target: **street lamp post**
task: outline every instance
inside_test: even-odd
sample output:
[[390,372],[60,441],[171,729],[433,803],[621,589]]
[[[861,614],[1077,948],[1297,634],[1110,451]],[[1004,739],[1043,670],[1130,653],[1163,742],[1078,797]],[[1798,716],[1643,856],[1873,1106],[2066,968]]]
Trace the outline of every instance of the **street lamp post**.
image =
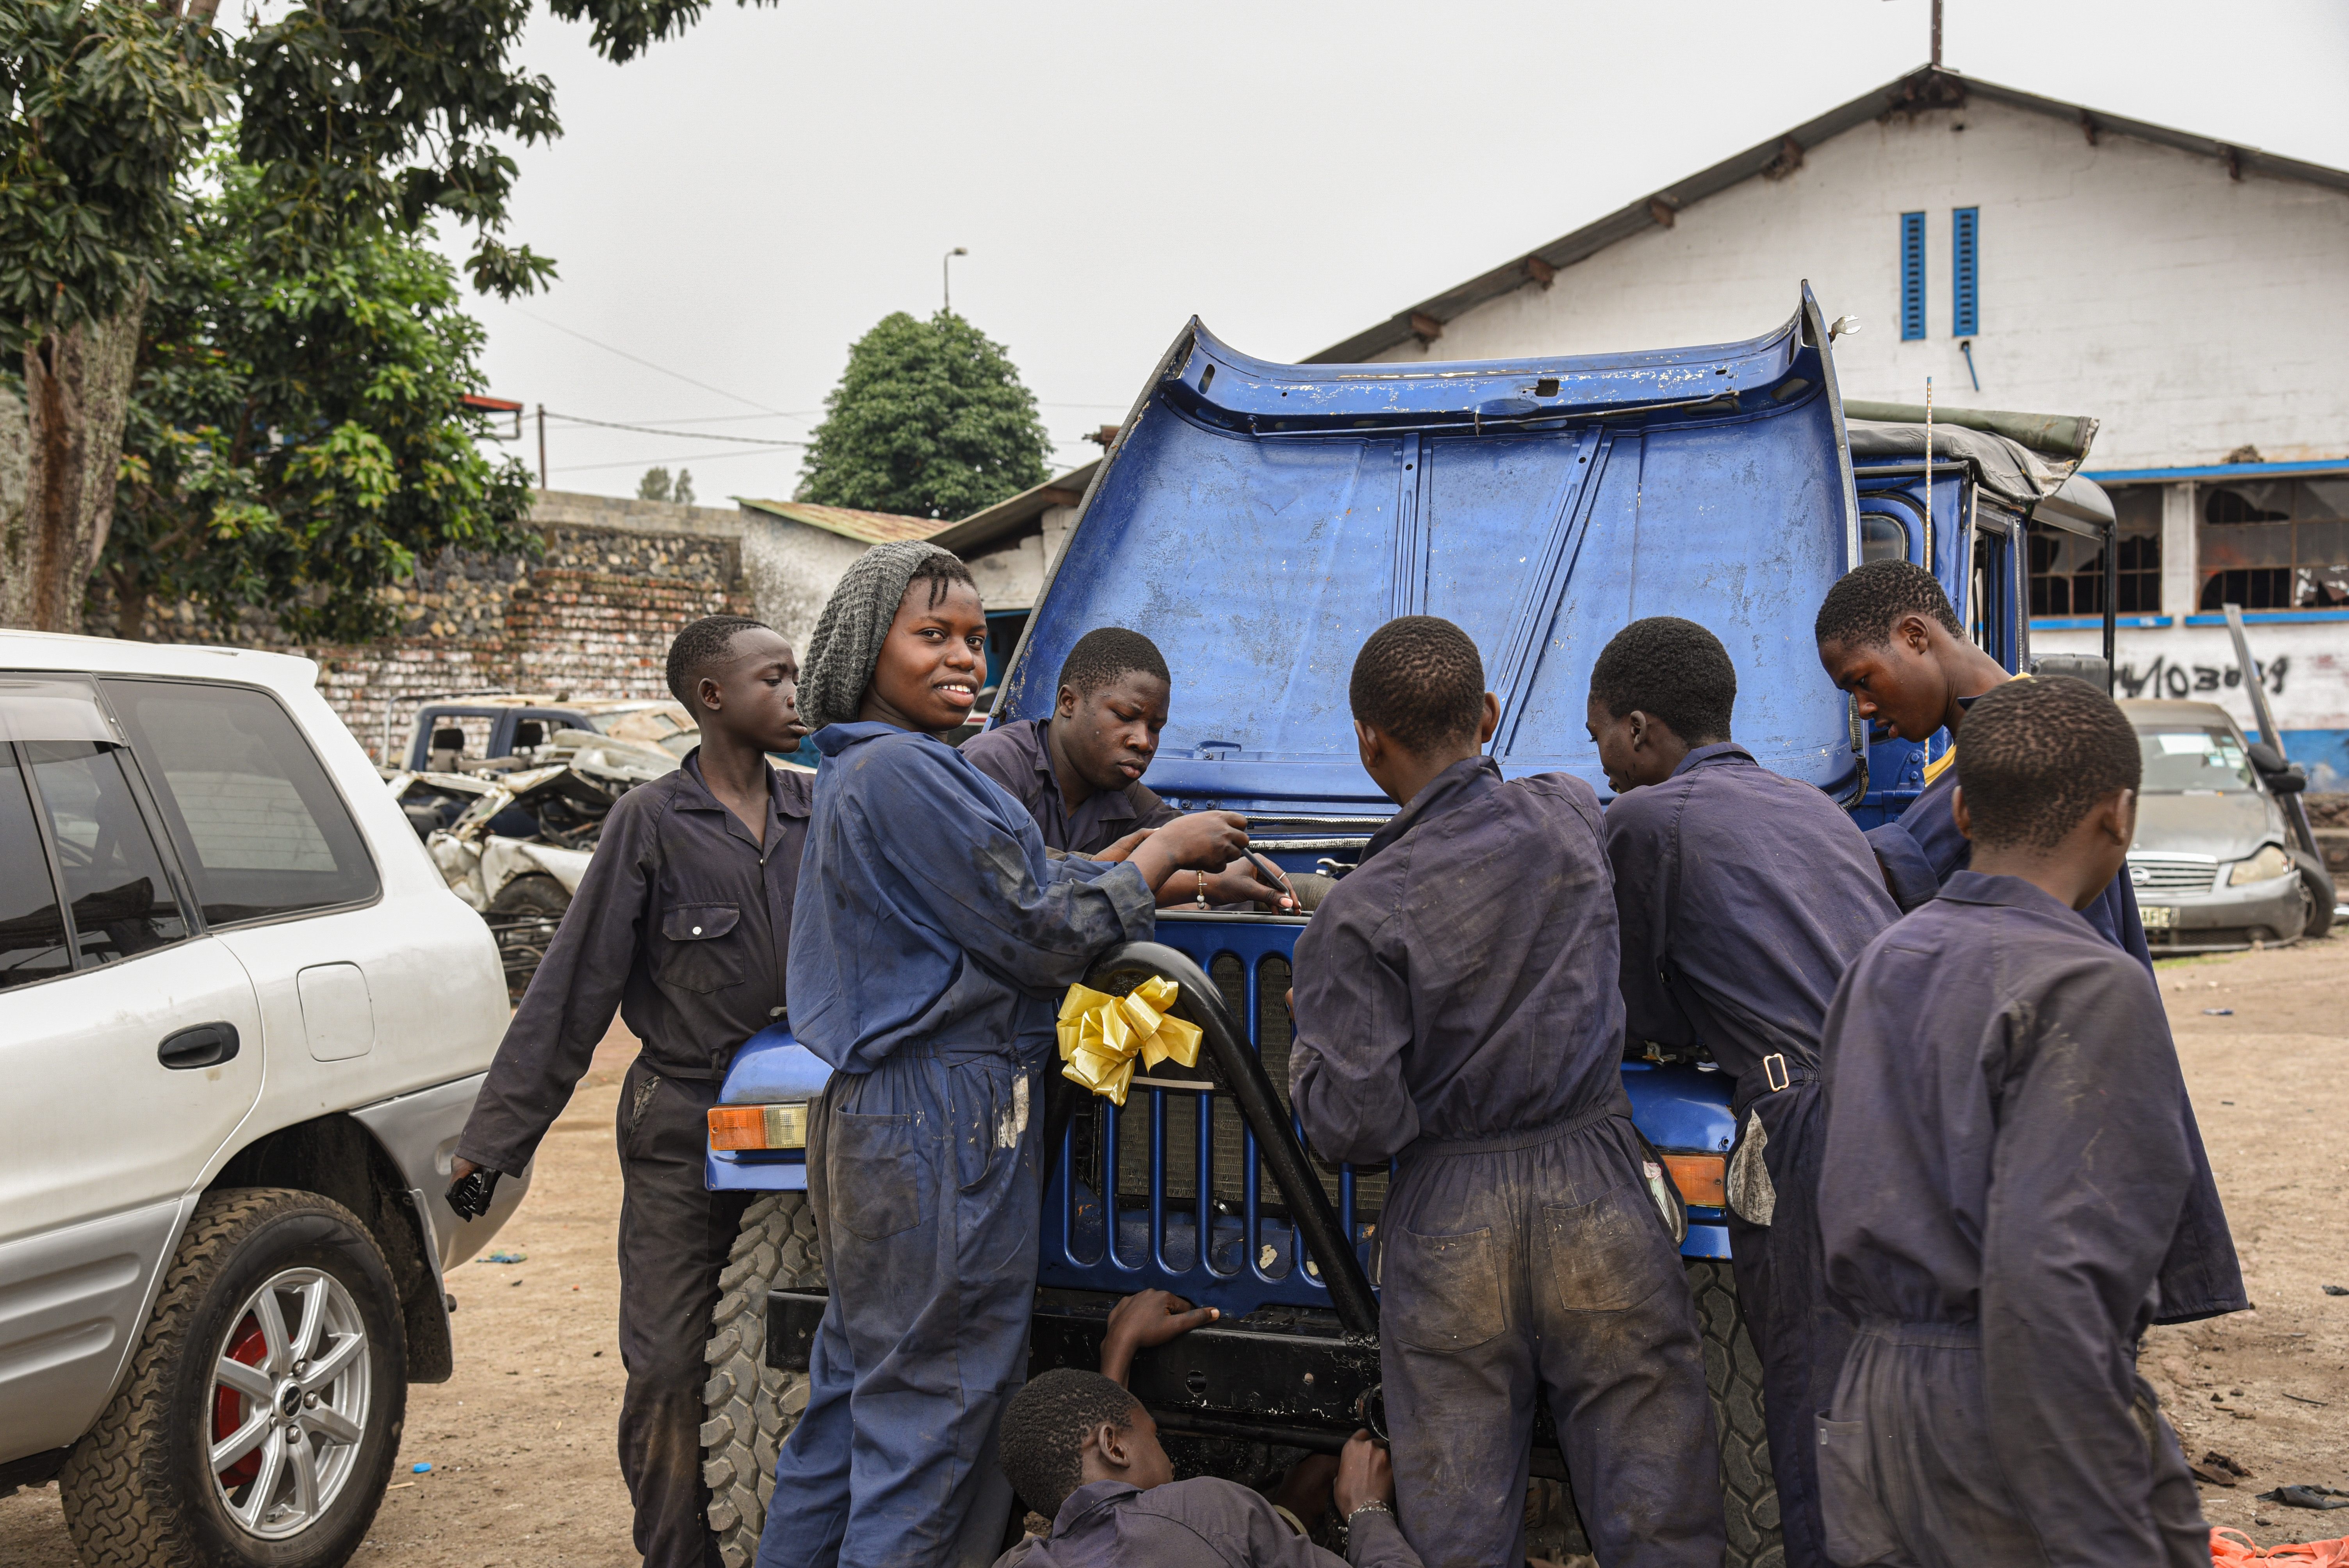
[[957,246],[947,252],[942,259],[942,277],[945,311],[951,314],[951,293],[950,264],[953,257],[968,255],[968,248]]

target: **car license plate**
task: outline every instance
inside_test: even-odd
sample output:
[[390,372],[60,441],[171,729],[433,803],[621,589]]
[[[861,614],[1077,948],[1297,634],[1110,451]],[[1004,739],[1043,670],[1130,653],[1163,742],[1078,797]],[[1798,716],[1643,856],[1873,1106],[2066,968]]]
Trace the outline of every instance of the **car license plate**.
[[2175,928],[2177,923],[2177,906],[2156,904],[2142,904],[2139,908],[2142,925],[2148,930]]

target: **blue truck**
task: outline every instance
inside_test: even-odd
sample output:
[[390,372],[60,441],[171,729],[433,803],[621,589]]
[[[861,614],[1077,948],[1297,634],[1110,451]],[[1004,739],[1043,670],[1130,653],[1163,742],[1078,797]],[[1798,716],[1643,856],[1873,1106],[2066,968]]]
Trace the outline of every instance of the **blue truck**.
[[[1740,669],[1736,734],[1764,766],[1818,786],[1869,825],[1903,809],[1940,747],[1872,738],[1818,668],[1809,628],[1828,585],[1864,560],[1909,558],[1937,572],[1976,641],[2012,670],[2028,665],[2028,530],[2033,522],[2111,541],[2111,505],[2075,474],[2094,422],[1969,412],[1928,429],[1905,407],[1843,406],[1835,381],[1831,331],[1806,285],[1792,319],[1750,342],[1647,353],[1464,364],[1287,366],[1247,358],[1191,322],[1154,371],[1100,469],[1002,678],[995,722],[1049,714],[1061,663],[1084,631],[1119,624],[1152,636],[1174,671],[1174,704],[1148,782],[1178,808],[1244,811],[1256,846],[1289,872],[1342,876],[1392,808],[1357,763],[1345,688],[1356,649],[1392,615],[1441,614],[1475,637],[1503,714],[1491,750],[1508,776],[1567,770],[1608,791],[1583,720],[1591,662],[1622,624],[1655,613],[1695,618],[1719,634]],[[1132,1379],[1185,1470],[1253,1480],[1301,1451],[1333,1451],[1358,1425],[1380,1425],[1375,1237],[1389,1171],[1332,1165],[1309,1150],[1288,1106],[1288,965],[1308,914],[1165,910],[1155,940],[1105,955],[1087,984],[1119,994],[1155,975],[1173,979],[1206,1044],[1196,1067],[1139,1075],[1122,1110],[1059,1079],[1046,1107],[1047,1177],[1030,1368],[1093,1364],[1108,1307],[1123,1294],[1156,1286],[1222,1310],[1221,1321],[1141,1357]],[[756,1191],[713,1315],[705,1449],[712,1513],[730,1565],[754,1552],[777,1446],[806,1398],[802,1375],[825,1296],[804,1189],[804,1116],[828,1069],[778,1026],[740,1050],[720,1096],[735,1131],[708,1156],[711,1187]],[[1760,1412],[1759,1363],[1739,1320],[1720,1189],[1733,1130],[1726,1080],[1707,1059],[1628,1039],[1622,1069],[1640,1128],[1662,1154],[1686,1205],[1685,1262],[1704,1324],[1733,1564],[1777,1563],[1776,1504]],[[1553,1557],[1586,1548],[1547,1419],[1537,1426],[1529,1542]],[[980,1521],[972,1556],[991,1557],[1000,1517]]]

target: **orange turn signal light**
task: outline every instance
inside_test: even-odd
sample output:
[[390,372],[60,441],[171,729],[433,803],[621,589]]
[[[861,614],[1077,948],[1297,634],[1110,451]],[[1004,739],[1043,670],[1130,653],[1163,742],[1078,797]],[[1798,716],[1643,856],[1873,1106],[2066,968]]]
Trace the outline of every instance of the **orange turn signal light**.
[[717,1150],[804,1150],[806,1140],[807,1106],[800,1103],[759,1106],[720,1106],[707,1112],[710,1149]]
[[1685,1203],[1694,1206],[1725,1207],[1726,1156],[1714,1154],[1664,1154],[1661,1158]]

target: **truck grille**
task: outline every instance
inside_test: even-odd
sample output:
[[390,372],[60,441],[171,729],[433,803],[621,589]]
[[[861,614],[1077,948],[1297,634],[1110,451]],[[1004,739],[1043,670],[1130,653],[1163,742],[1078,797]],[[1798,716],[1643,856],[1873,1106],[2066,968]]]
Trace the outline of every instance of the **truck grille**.
[[[1276,954],[1259,960],[1257,1031],[1260,1059],[1284,1108],[1288,1107],[1291,1025],[1284,998],[1291,984],[1289,963]],[[1164,1095],[1165,1202],[1172,1205],[1195,1202],[1198,1179],[1196,1119],[1201,1096]],[[1245,1119],[1227,1096],[1213,1096],[1211,1168],[1213,1197],[1237,1207],[1246,1201]],[[1148,1201],[1151,1100],[1158,1097],[1136,1094],[1118,1115],[1118,1191],[1122,1199],[1139,1203]],[[1235,1017],[1247,1018],[1246,972],[1238,956],[1226,952],[1216,956],[1208,971]],[[1385,1169],[1362,1168],[1356,1171],[1356,1218],[1372,1222],[1383,1206],[1390,1178]],[[1087,1181],[1097,1180],[1102,1151],[1090,1116],[1078,1118],[1077,1169]],[[1340,1204],[1340,1166],[1315,1159],[1319,1180],[1333,1206]],[[1277,1184],[1259,1161],[1259,1184],[1268,1206],[1279,1205]]]
[[2148,894],[2199,894],[2212,891],[2218,870],[2211,862],[2130,856],[2128,862],[2128,876],[2140,899]]

